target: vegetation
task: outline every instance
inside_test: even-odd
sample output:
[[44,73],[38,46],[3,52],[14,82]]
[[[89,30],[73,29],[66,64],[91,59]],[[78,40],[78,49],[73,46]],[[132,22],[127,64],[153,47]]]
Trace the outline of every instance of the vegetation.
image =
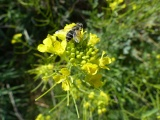
[[[60,0],[19,0],[15,1],[5,0],[0,0],[0,50],[1,54],[0,59],[0,112],[0,118],[4,120],[75,120],[79,119],[86,120],[155,120],[160,119],[160,30],[160,4],[158,0],[100,0],[102,1],[94,0],[72,0],[68,1]],[[70,42],[66,41],[67,28],[71,29],[78,22],[83,24],[83,30],[81,30],[81,41],[76,42],[73,38]],[[58,30],[64,30],[58,32]],[[49,47],[51,49],[45,49]]]

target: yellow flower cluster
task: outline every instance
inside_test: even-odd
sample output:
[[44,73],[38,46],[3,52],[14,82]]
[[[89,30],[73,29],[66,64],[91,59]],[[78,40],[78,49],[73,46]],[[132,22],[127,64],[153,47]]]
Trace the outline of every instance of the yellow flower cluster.
[[86,109],[90,111],[94,111],[97,107],[98,108],[97,112],[98,114],[102,114],[106,112],[107,111],[106,107],[109,103],[109,98],[108,94],[107,94],[102,91],[101,91],[98,93],[96,93],[92,91],[93,92],[90,92],[87,99],[86,98],[87,102],[86,100],[83,105],[84,109]]
[[[102,76],[99,72],[100,69],[110,69],[106,66],[112,62],[112,59],[107,56],[105,56],[105,52],[103,50],[101,57],[98,57],[99,53],[99,49],[97,49],[95,45],[99,42],[100,42],[100,40],[97,36],[97,35],[90,33],[88,33],[82,29],[80,30],[82,31],[74,31],[71,29],[77,25],[73,22],[72,24],[66,25],[63,29],[56,32],[52,35],[48,35],[46,39],[43,40],[43,44],[38,45],[37,49],[41,52],[48,52],[61,57],[61,63],[58,64],[59,68],[59,70],[53,73],[53,80],[57,83],[62,83],[62,89],[66,91],[70,90],[71,87],[73,82],[73,75],[71,75],[71,71],[73,66],[74,66],[74,68],[78,70],[77,73],[73,73],[76,74],[81,74],[82,78],[78,78],[84,81],[97,88],[101,86],[102,85],[102,81],[101,80]],[[78,37],[80,38],[76,38],[79,40],[77,44],[73,39],[75,38],[73,38],[68,42],[66,37],[67,33],[71,30],[73,31],[71,32],[75,32],[74,35],[73,37]],[[76,36],[75,34],[79,34]],[[62,65],[63,67],[59,66]]]
[[37,49],[41,52],[45,52],[52,53],[58,55],[62,55],[64,53],[66,46],[67,42],[66,44],[66,40],[60,41],[57,40],[56,35],[50,36],[52,35],[48,35],[46,39],[43,40],[43,44],[40,44]]
[[49,115],[45,116],[43,114],[39,114],[36,118],[35,120],[51,120],[51,117]]
[[[83,108],[91,112],[97,110],[97,114],[101,114],[107,111],[106,107],[108,104],[109,98],[107,94],[101,91],[95,93],[93,88],[100,88],[103,84],[101,71],[105,69],[105,70],[109,70],[108,65],[112,63],[115,59],[113,59],[107,56],[105,51],[101,51],[95,46],[100,42],[100,38],[95,34],[89,33],[83,30],[82,26],[77,27],[83,24],[78,24],[72,23],[72,24],[67,25],[61,30],[56,31],[53,35],[49,35],[44,39],[42,44],[39,44],[37,48],[39,52],[46,53],[42,60],[43,64],[38,65],[36,68],[29,71],[32,74],[36,74],[35,80],[41,79],[41,83],[33,90],[35,90],[43,84],[44,85],[42,89],[44,91],[48,84],[52,86],[46,92],[36,99],[37,100],[42,97],[51,90],[58,84],[61,84],[63,90],[67,92],[67,106],[69,103],[69,97],[72,96],[73,100],[77,100],[83,97],[84,101]],[[51,119],[47,116],[44,116],[41,114],[39,114],[35,120]],[[57,58],[61,58],[58,61]]]
[[[36,74],[35,79],[36,80],[41,79],[41,82],[38,86],[43,83],[45,85],[46,85],[51,78],[52,78],[53,72],[54,67],[53,64],[46,64],[44,65],[40,65],[34,69],[27,71],[31,74]],[[45,87],[44,85],[43,89],[45,89]],[[37,86],[36,90],[38,88]]]
[[[112,8],[110,9],[114,11],[114,10],[118,8],[118,6],[122,9],[126,7],[126,4],[122,4],[124,0],[114,0],[111,2],[109,2],[109,7]],[[123,5],[120,5],[121,4]]]
[[18,33],[14,35],[11,41],[12,44],[18,43],[22,42],[22,34],[20,33]]

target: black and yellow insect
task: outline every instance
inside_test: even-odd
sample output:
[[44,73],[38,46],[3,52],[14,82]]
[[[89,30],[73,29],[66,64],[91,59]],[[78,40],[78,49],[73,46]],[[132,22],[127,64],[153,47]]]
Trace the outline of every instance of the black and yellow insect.
[[[68,32],[64,34],[66,34],[66,38],[67,42],[68,42],[73,39],[76,43],[79,43],[81,38],[81,32],[83,28],[83,24],[81,23],[76,23],[76,25],[71,28],[67,31]],[[59,32],[64,32],[62,31],[66,32],[63,30],[60,30],[56,31],[56,33]]]
[[77,23],[71,30],[70,29],[66,35],[66,40],[69,41],[73,38],[74,41],[78,43],[79,43],[81,34],[81,30],[83,29],[83,24],[81,23]]

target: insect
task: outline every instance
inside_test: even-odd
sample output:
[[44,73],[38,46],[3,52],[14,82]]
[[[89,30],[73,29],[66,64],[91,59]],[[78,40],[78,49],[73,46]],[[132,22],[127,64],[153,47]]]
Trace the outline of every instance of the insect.
[[[67,42],[68,42],[73,39],[76,43],[79,43],[80,41],[81,35],[81,31],[83,28],[83,24],[81,23],[76,23],[76,25],[70,29],[68,31],[66,34],[66,38]],[[55,33],[62,31],[64,30],[59,30]]]
[[66,35],[66,40],[69,41],[73,38],[74,41],[78,43],[79,43],[80,39],[81,31],[83,27],[83,24],[81,23],[77,23],[71,30],[70,29]]

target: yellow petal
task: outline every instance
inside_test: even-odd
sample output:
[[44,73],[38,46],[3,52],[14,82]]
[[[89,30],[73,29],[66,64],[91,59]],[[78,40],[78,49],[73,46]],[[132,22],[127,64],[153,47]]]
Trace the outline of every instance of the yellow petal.
[[63,83],[62,81],[62,88],[64,91],[68,91],[70,89],[69,84],[67,80],[66,79]]
[[86,81],[90,84],[96,88],[100,87],[101,85],[102,87],[102,83],[101,79],[102,75],[101,74],[97,74],[95,75],[89,75],[86,77]]
[[51,46],[52,44],[52,40],[47,36],[48,37],[43,40],[43,44],[47,46]]
[[65,81],[65,77],[64,77],[61,75],[57,75],[53,76],[53,78],[56,83],[60,83],[64,81]]
[[17,33],[19,34],[15,34],[12,39],[11,42],[13,44],[17,43],[22,42],[22,37],[21,39],[22,35],[21,33]]
[[70,70],[69,72],[68,68],[62,68],[60,71],[61,74],[62,72],[62,75],[67,76],[71,75],[70,74]]
[[97,44],[100,40],[97,36],[98,35],[92,34],[90,32],[90,38],[88,44],[89,45],[93,45]]
[[62,41],[62,43],[58,41],[55,41],[53,46],[55,47],[51,48],[54,50],[55,54],[60,55],[62,55],[64,53],[66,46],[66,41]]
[[98,69],[98,65],[90,63],[87,63],[83,65],[81,69],[86,71],[88,74],[95,75],[97,73]]
[[64,28],[64,30],[72,29],[76,24],[74,23],[70,24],[67,24]]
[[13,36],[14,39],[21,38],[22,37],[22,33],[18,33]]
[[121,3],[123,2],[123,0],[119,0],[116,2]]
[[37,48],[38,50],[38,51],[42,52],[46,52],[47,51],[47,47],[45,45],[41,44],[39,44]]
[[107,56],[105,57],[103,57],[105,53],[103,50],[101,58],[99,60],[99,66],[104,69],[108,69],[109,71],[109,69],[106,65],[111,63],[112,62],[111,58]]
[[53,35],[55,36],[59,39],[63,41],[64,39],[66,42],[66,35],[68,31],[65,31],[64,29],[62,30],[55,31],[57,32]]
[[105,102],[109,101],[109,96],[105,93],[102,91],[100,93],[100,97],[101,97],[105,100],[103,101],[107,101]]
[[116,8],[118,4],[116,1],[114,2],[109,4],[109,8],[110,6],[112,10],[116,9]]

